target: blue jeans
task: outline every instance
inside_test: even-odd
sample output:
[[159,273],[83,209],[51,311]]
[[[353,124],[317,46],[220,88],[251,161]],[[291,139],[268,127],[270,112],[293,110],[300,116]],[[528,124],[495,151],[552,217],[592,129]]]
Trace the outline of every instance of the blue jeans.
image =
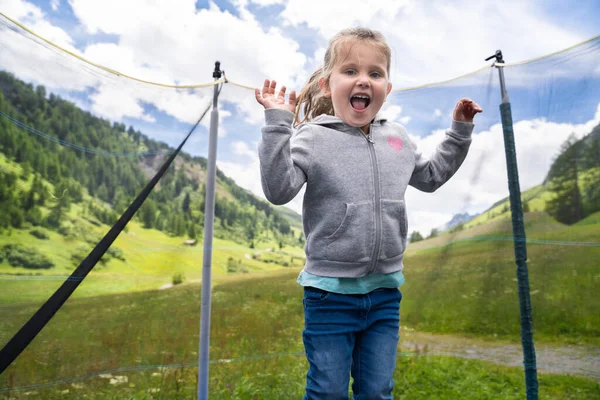
[[305,287],[303,300],[305,316],[305,328],[303,332],[303,339],[309,366],[306,389],[304,400],[348,400],[350,373],[354,380],[352,386],[353,400],[392,399],[393,379],[399,335],[399,309],[402,295],[399,289],[378,289],[363,295],[349,295],[333,293],[310,287]]

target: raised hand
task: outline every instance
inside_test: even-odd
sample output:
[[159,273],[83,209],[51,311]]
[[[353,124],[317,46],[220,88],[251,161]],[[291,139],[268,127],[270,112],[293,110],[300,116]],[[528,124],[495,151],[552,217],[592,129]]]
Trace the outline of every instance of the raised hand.
[[483,111],[479,105],[471,100],[467,98],[461,98],[457,103],[453,113],[453,119],[457,121],[466,122],[472,123],[475,115]]
[[292,91],[289,95],[289,102],[285,104],[285,97],[286,87],[282,86],[277,96],[275,94],[276,84],[275,80],[271,81],[266,79],[261,93],[257,87],[255,90],[255,94],[257,102],[264,106],[265,109],[271,109],[273,108],[287,110],[295,113],[296,103],[296,92]]

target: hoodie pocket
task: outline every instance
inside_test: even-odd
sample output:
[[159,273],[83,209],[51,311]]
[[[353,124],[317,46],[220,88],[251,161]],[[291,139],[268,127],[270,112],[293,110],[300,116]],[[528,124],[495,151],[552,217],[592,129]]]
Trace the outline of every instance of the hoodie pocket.
[[405,204],[403,200],[387,200],[382,200],[382,244],[379,259],[387,259],[395,257],[403,253],[406,247],[407,229],[407,222]]
[[364,262],[369,260],[373,249],[374,233],[374,214],[372,202],[350,203],[346,204],[346,210],[345,215],[341,223],[331,236],[325,237],[326,253],[327,259],[331,261],[352,262]]

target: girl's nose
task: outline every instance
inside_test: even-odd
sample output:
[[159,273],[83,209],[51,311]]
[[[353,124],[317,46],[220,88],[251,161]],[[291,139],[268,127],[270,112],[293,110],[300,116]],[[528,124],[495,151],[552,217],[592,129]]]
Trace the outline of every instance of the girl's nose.
[[357,80],[357,85],[361,87],[369,87],[370,84],[368,79],[364,77],[359,77],[358,82]]

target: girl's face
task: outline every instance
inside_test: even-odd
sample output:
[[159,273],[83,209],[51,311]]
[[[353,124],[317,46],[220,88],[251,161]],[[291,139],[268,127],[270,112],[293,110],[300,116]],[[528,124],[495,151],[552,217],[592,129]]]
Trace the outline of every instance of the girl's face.
[[335,116],[340,117],[346,124],[361,128],[365,134],[369,133],[370,123],[381,108],[393,85],[388,81],[386,57],[377,47],[367,42],[356,41],[346,44],[338,56],[328,81],[323,78],[319,81],[319,85],[324,95],[332,99]]

